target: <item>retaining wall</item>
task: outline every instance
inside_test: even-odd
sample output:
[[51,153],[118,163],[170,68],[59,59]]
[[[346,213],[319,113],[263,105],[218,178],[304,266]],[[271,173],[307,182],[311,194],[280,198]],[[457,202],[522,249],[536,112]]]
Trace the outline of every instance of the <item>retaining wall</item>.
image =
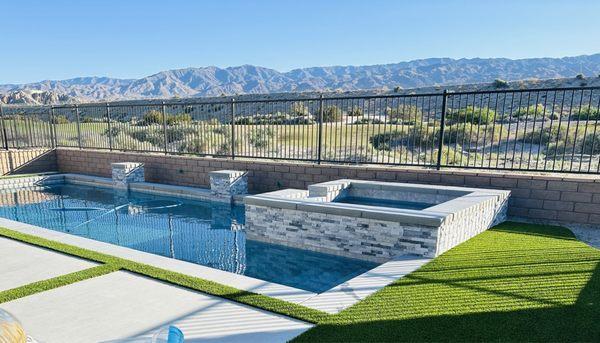
[[131,153],[59,148],[56,153],[58,167],[61,172],[80,173],[110,177],[111,173],[110,162],[144,162],[147,181],[179,185],[209,187],[209,172],[220,169],[249,170],[248,181],[250,192],[263,192],[286,188],[306,189],[311,184],[343,178],[458,186],[504,189],[512,191],[508,212],[510,216],[537,220],[600,225],[600,176],[556,174],[546,175],[528,173],[480,171],[444,170],[440,171],[427,169],[380,167],[345,165],[318,165],[309,163],[219,159],[140,153]]

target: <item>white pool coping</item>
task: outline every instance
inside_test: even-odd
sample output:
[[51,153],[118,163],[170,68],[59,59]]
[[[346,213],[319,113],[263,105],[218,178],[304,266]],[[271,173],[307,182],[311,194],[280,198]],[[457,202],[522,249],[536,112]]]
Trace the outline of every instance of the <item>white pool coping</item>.
[[[337,313],[342,310],[349,307],[389,284],[419,268],[432,259],[409,255],[400,256],[320,294],[217,269],[116,245],[3,218],[0,218],[0,226],[22,233],[31,235],[141,263],[171,271],[215,282],[220,284],[302,305],[329,313]],[[110,179],[106,178],[75,174],[57,174],[52,176],[52,184],[61,179],[69,183],[85,184],[90,186],[111,187]],[[157,191],[164,195],[191,194],[196,191],[203,192],[208,190],[160,184],[142,183],[151,185],[142,188]]]

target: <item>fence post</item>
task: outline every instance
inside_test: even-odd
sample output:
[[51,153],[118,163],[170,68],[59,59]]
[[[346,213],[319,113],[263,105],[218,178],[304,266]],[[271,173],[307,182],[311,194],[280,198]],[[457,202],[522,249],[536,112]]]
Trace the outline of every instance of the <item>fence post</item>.
[[2,129],[3,135],[3,139],[4,149],[7,150],[9,149],[8,144],[7,132],[5,122],[3,109],[1,105],[0,106],[0,118]]
[[323,103],[323,94],[320,95],[319,105],[318,126],[318,152],[317,163],[321,165],[322,155],[322,137],[323,115],[324,110]]
[[50,143],[52,149],[56,148],[56,140],[54,126],[54,110],[53,106],[49,106],[49,122],[50,138],[51,142]]
[[79,149],[82,149],[81,131],[80,124],[80,115],[78,105],[75,105],[76,115],[77,132],[78,136],[78,143]]
[[167,138],[168,138],[167,126],[166,109],[164,101],[162,101],[161,104],[161,110],[163,121],[163,126],[164,146],[164,151],[165,155],[168,154],[168,150],[167,146],[168,142]]
[[231,103],[231,158],[235,160],[235,99],[232,98]]
[[442,106],[441,115],[440,128],[438,142],[438,152],[436,168],[438,170],[442,169],[441,168],[441,162],[443,146],[443,141],[445,125],[445,119],[447,107],[447,91],[445,88],[442,94]]
[[109,149],[109,151],[112,151],[113,149],[113,136],[111,124],[110,107],[109,103],[107,101],[106,106],[106,112],[108,128]]

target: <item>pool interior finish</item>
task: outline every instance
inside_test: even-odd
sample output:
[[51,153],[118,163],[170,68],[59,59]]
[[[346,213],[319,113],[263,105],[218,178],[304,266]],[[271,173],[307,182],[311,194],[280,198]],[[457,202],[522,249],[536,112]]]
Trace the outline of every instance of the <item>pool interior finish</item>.
[[371,206],[386,207],[402,209],[418,210],[422,210],[435,205],[435,204],[397,200],[379,199],[370,198],[362,197],[348,196],[344,196],[334,200],[334,202],[361,205]]
[[2,194],[1,217],[113,244],[244,275],[313,292],[320,293],[376,267],[375,263],[260,242],[247,239],[244,230],[244,207],[214,202],[198,201],[110,189],[68,184],[61,184],[34,189],[21,189],[11,194]]

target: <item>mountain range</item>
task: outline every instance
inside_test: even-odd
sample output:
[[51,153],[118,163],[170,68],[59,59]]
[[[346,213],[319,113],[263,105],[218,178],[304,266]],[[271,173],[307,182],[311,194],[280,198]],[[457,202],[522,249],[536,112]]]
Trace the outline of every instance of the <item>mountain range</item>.
[[513,60],[504,58],[482,58],[466,59],[432,58],[382,65],[314,67],[295,69],[287,72],[251,65],[223,68],[214,67],[188,68],[164,71],[138,79],[121,79],[105,77],[80,77],[66,80],[52,81],[48,80],[34,83],[0,85],[0,102],[11,103],[40,104],[157,98],[188,97],[205,97],[244,94],[293,93],[322,91],[386,90],[438,86],[445,86],[491,82],[497,79],[510,80],[571,78],[579,74],[595,77],[600,73],[600,53],[598,54],[559,58],[534,58]]

